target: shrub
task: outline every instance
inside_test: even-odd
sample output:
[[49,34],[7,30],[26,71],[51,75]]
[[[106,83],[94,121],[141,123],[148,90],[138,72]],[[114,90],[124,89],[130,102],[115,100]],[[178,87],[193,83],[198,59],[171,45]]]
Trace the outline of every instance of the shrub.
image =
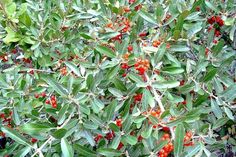
[[132,157],[151,156],[165,157],[170,156],[182,157],[201,156],[232,156],[236,147],[235,134],[235,100],[236,96],[235,73],[235,23],[235,10],[233,0],[224,1],[202,0],[195,1],[131,0],[76,0],[61,1],[51,0],[47,1],[21,0],[16,1],[8,0],[1,0],[0,5],[1,33],[0,37],[1,41],[0,62],[1,69],[0,80],[0,87],[1,147],[0,156],[62,156],[66,157],[77,156],[128,156]]

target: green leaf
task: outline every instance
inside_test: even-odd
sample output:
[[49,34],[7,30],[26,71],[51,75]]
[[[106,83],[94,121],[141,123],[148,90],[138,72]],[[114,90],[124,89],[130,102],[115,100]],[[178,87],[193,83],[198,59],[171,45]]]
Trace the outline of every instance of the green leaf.
[[143,93],[142,104],[144,109],[147,110],[148,108],[148,104],[151,108],[155,107],[155,103],[154,99],[149,90],[145,89]]
[[62,153],[64,157],[73,157],[74,155],[72,147],[68,142],[66,138],[62,138],[61,141],[61,147]]
[[117,156],[121,156],[122,154],[123,153],[115,149],[109,148],[100,148],[96,151],[100,154],[108,157]]
[[169,88],[174,88],[179,86],[180,84],[180,82],[178,81],[173,81],[175,80],[171,81],[166,81],[155,83],[152,85],[154,88],[162,89]]
[[107,15],[107,11],[106,6],[104,0],[99,0],[99,4],[104,15]]
[[96,98],[95,97],[92,103],[92,106],[94,110],[95,113],[97,113],[104,108],[104,103],[100,100]]
[[204,77],[203,80],[205,82],[207,82],[213,79],[217,72],[218,71],[217,68],[211,68]]
[[48,77],[44,77],[43,80],[45,80],[49,85],[50,86],[59,94],[66,97],[67,95],[68,97],[68,92],[62,85],[58,83],[54,80]]
[[31,146],[28,142],[26,138],[25,138],[16,131],[9,128],[3,127],[2,125],[1,130],[1,131],[5,133],[6,135],[20,144],[30,146],[31,148]]
[[85,156],[92,157],[96,157],[97,156],[95,151],[93,151],[84,146],[83,146],[79,144],[75,144],[75,149],[78,150],[79,154]]
[[155,19],[154,20],[153,16],[148,13],[143,11],[144,10],[140,10],[138,13],[143,19],[152,24],[156,25],[157,23]]
[[109,126],[109,128],[115,132],[119,132],[120,130],[120,129],[116,124],[112,123],[110,123]]
[[220,52],[221,52],[225,43],[223,39],[221,40],[216,44],[218,45],[215,45],[212,49],[212,50],[214,54],[215,55],[216,55]]
[[178,124],[175,131],[175,135],[174,146],[174,153],[175,157],[179,157],[181,154],[183,150],[183,143],[184,139],[185,131],[183,124]]
[[115,137],[112,141],[110,149],[111,148],[116,149],[118,146],[121,140],[121,135],[117,135],[119,136],[115,136]]
[[23,125],[19,128],[24,132],[30,134],[36,134],[38,133],[50,131],[50,130],[54,128],[50,126],[45,124],[33,123],[27,123]]
[[149,127],[145,129],[146,130],[141,132],[141,136],[144,138],[149,138],[151,136],[152,130],[152,126],[149,126]]
[[114,95],[116,97],[121,97],[119,98],[123,97],[123,93],[119,90],[115,88],[110,88],[112,87],[108,88],[108,91]]
[[5,12],[6,12],[8,16],[13,16],[16,10],[16,5],[13,1],[13,3],[11,3],[7,5],[6,4]]
[[16,125],[20,125],[21,121],[20,120],[19,115],[17,111],[16,107],[14,107],[13,112],[13,119]]
[[12,42],[17,42],[21,39],[17,36],[16,32],[13,31],[10,27],[6,27],[5,29],[7,32],[7,36],[2,40],[7,44],[8,44]]
[[112,82],[113,82],[116,88],[122,91],[127,91],[127,89],[125,85],[124,85],[122,81],[116,78],[114,78]]
[[222,113],[221,109],[218,104],[214,99],[211,99],[211,108],[214,114],[218,119],[221,118],[222,118]]
[[205,1],[206,6],[214,11],[218,13],[219,11],[219,10],[215,5],[208,1]]
[[67,104],[63,106],[60,110],[58,114],[58,125],[61,125],[64,121],[66,118],[66,116],[65,116],[67,109],[68,111],[69,105],[70,104]]
[[156,52],[156,56],[155,59],[156,57],[155,61],[157,62],[161,61],[166,51],[166,44],[164,43],[160,45],[162,46],[159,47],[157,54]]
[[112,50],[104,46],[97,46],[96,50],[101,53],[111,58],[115,58],[116,56]]
[[113,117],[115,113],[115,109],[117,105],[117,100],[113,100],[112,103],[107,106],[105,110],[106,120],[106,121],[110,121]]
[[167,140],[163,140],[159,142],[158,143],[154,149],[154,152],[158,152],[167,144],[168,144],[169,141]]
[[77,66],[73,63],[69,62],[65,62],[66,66],[72,71],[74,71],[72,72],[78,76],[81,76],[80,72]]
[[151,121],[153,125],[158,125],[159,123],[158,118],[151,115],[148,117],[150,121]]
[[234,118],[233,114],[229,108],[224,106],[224,110],[229,119],[234,120]]
[[191,38],[202,29],[202,24],[203,23],[199,22],[195,24],[191,27],[190,28],[189,30],[188,28],[187,35],[188,33],[188,38]]
[[166,67],[162,68],[162,72],[164,73],[171,74],[179,74],[184,72],[184,69],[183,69],[179,67],[174,67],[170,66],[172,67]]
[[123,140],[129,144],[131,145],[135,145],[137,142],[137,137],[129,135],[125,136],[123,136],[122,139]]
[[201,145],[196,145],[195,147],[190,150],[186,156],[187,157],[192,157],[197,154],[200,150],[201,149]]
[[227,123],[229,119],[224,117],[223,117],[219,119],[218,119],[213,126],[212,129],[216,129],[222,126]]
[[222,97],[226,99],[226,101],[230,101],[235,99],[236,97],[236,84],[229,86],[228,88],[221,93],[220,92],[220,97]]
[[118,32],[107,32],[109,33],[102,34],[100,37],[100,39],[104,40],[108,40],[114,37],[115,37],[121,33]]
[[65,129],[58,129],[60,130],[56,130],[56,131],[52,133],[52,136],[58,139],[60,139],[64,137],[67,132],[67,130]]
[[24,148],[19,150],[21,151],[17,152],[18,153],[13,156],[15,157],[24,157],[31,151],[31,147],[27,146]]
[[94,86],[94,78],[92,74],[89,74],[87,77],[86,82],[86,86],[87,84],[88,89],[92,90]]
[[172,45],[170,49],[169,48],[170,51],[179,52],[189,52],[190,50],[190,48],[184,45]]

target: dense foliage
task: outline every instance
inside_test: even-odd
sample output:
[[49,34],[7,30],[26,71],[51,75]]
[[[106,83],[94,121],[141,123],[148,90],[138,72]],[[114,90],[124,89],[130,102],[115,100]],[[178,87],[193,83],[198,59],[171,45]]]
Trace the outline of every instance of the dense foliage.
[[234,0],[61,0],[0,0],[0,9],[0,116],[1,120],[0,156],[8,157],[39,156],[53,157],[62,156],[66,157],[79,156],[125,156],[129,157],[154,156],[164,157],[171,156],[179,157],[206,156],[234,156],[236,148],[235,129],[236,92],[235,75],[236,35],[235,16],[235,5]]

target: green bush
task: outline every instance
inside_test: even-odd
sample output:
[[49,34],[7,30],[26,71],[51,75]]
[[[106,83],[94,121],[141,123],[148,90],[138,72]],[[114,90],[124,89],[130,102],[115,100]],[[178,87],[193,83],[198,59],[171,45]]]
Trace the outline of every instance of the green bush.
[[38,0],[15,0],[0,0],[0,7],[0,107],[1,129],[0,136],[0,156],[9,157],[38,156],[42,157],[103,156],[122,156],[133,157],[156,156],[162,157],[173,156],[177,157],[208,156],[234,156],[236,147],[235,132],[235,100],[236,96],[235,71],[236,38],[235,15],[235,4],[233,0],[152,0]]

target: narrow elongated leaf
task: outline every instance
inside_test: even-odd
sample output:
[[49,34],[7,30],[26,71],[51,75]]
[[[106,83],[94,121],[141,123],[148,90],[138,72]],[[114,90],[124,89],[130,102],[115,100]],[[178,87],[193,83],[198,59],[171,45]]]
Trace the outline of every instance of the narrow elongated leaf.
[[178,124],[175,131],[175,135],[174,148],[174,155],[177,157],[179,157],[181,154],[183,150],[183,143],[184,139],[185,131],[183,124]]
[[59,116],[58,120],[58,124],[61,125],[64,121],[66,119],[65,115],[68,108],[69,108],[69,104],[67,104],[63,106],[60,110],[58,116]]
[[180,82],[178,81],[173,81],[175,80],[171,81],[166,81],[155,83],[153,85],[154,88],[164,89],[167,88],[174,88],[179,86],[180,84]]
[[48,125],[41,124],[35,123],[27,123],[20,127],[22,131],[26,133],[30,133],[32,134],[37,133],[46,132],[54,128]]
[[163,140],[159,142],[154,149],[154,152],[159,152],[167,143],[168,145],[168,140]]
[[97,46],[96,50],[101,53],[111,58],[115,58],[117,56],[113,53],[115,52],[112,52],[112,50],[104,46]]
[[132,145],[135,145],[137,142],[137,137],[129,135],[125,136],[123,138],[124,142],[125,140],[128,144]]
[[115,149],[109,148],[101,148],[97,150],[98,153],[105,156],[109,157],[110,156],[119,156],[123,153]]
[[67,140],[66,138],[62,138],[61,141],[61,147],[62,153],[64,157],[73,157],[74,155],[73,150],[71,146]]
[[222,118],[222,112],[220,107],[219,106],[219,105],[215,100],[211,99],[211,108],[213,112],[218,119],[221,118]]
[[210,69],[204,77],[203,80],[205,82],[212,80],[216,74],[218,70],[215,68],[211,68],[213,69]]
[[9,128],[3,127],[1,127],[2,132],[3,132],[8,136],[17,142],[24,145],[30,146],[30,145],[26,139],[26,138],[21,135],[17,132],[16,131]]
[[86,147],[79,144],[76,144],[75,147],[77,151],[78,149],[79,154],[84,156],[95,157],[96,157],[96,152],[95,152],[91,150]]
[[184,72],[184,69],[183,69],[179,67],[164,67],[162,70],[163,73],[172,74],[179,74]]
[[192,157],[197,154],[200,150],[201,149],[201,145],[199,145],[195,146],[192,150],[191,148],[191,152],[190,150],[186,156],[187,157]]
[[69,62],[65,62],[66,66],[72,71],[74,71],[72,72],[78,76],[81,76],[80,72],[77,66],[73,63]]
[[216,129],[222,126],[227,123],[227,122],[229,119],[225,117],[218,119],[213,126],[212,129]]
[[68,91],[60,84],[58,83],[54,80],[48,77],[44,77],[46,78],[43,78],[49,85],[50,86],[59,94],[63,96],[67,96],[68,95]]
[[141,10],[140,10],[138,14],[145,20],[148,22],[156,25],[158,23],[156,21],[153,17],[153,16],[148,13]]

